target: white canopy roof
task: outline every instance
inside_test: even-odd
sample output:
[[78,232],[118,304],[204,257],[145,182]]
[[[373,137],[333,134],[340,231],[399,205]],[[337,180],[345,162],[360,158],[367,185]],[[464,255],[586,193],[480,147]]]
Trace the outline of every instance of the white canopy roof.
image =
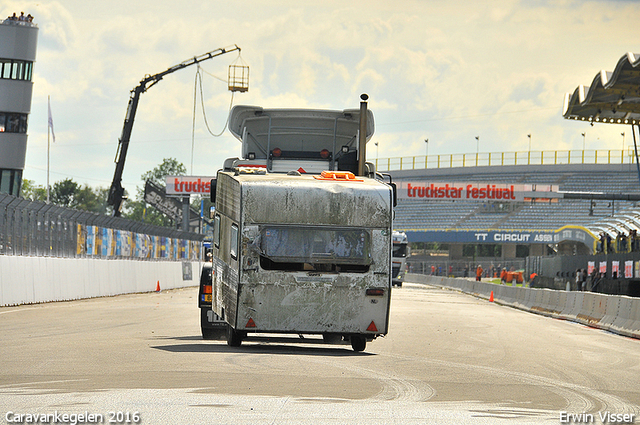
[[582,120],[592,122],[596,122],[620,124],[640,124],[640,54],[628,53],[620,58],[613,72],[602,70],[595,76],[591,86],[579,85],[572,94],[570,93],[565,94],[563,109],[563,116],[568,119]]

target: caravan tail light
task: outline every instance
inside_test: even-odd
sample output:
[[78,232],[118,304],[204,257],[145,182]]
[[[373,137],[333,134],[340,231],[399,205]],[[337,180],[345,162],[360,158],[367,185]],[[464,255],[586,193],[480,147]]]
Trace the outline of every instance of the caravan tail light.
[[371,296],[383,296],[384,294],[384,289],[382,288],[370,288],[366,290],[366,295]]
[[279,148],[274,148],[272,151],[272,155],[275,157],[280,157],[282,153],[282,150]]
[[330,156],[330,152],[327,149],[323,149],[320,153],[321,158],[326,159]]

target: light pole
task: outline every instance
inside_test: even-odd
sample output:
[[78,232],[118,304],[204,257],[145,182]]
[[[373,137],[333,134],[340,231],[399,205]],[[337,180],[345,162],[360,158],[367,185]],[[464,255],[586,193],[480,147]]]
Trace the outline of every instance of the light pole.
[[586,132],[582,132],[581,134],[583,138],[583,153],[585,149],[585,147],[586,141],[585,143],[586,137]]
[[624,156],[625,140],[625,132],[623,132],[621,133],[622,139],[622,148],[623,154]]
[[374,143],[376,147],[376,165],[377,167],[378,155],[378,143],[377,141]]
[[529,140],[529,152],[531,152],[531,134],[528,134],[527,136]]
[[480,137],[479,136],[475,136],[476,142],[476,166],[478,166],[479,156],[479,141]]
[[424,142],[425,140],[426,148],[426,157],[428,157],[428,147],[429,139],[425,139]]

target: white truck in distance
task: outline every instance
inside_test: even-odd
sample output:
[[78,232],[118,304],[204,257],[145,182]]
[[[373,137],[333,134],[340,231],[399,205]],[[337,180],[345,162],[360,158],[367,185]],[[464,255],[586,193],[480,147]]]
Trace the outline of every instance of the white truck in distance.
[[392,285],[402,286],[406,271],[406,259],[409,253],[408,239],[405,233],[394,231],[392,235],[393,250],[392,251]]
[[[395,185],[387,183],[376,174],[371,163],[365,166],[366,175],[357,176],[358,131],[360,124],[360,110],[328,111],[322,110],[273,109],[236,105],[230,114],[229,129],[241,142],[243,158],[229,158],[212,183],[211,197],[215,204],[213,246],[212,310],[227,323],[227,344],[238,347],[250,333],[320,334],[326,343],[349,342],[355,351],[364,351],[367,342],[387,333],[391,290],[391,240]],[[366,140],[373,134],[373,115],[367,110]]]

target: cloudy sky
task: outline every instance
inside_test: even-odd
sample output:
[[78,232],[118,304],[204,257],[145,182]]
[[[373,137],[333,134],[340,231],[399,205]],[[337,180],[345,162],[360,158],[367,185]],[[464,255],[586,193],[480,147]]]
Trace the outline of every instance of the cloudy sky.
[[[360,93],[369,93],[377,131],[369,146],[368,159],[425,155],[427,137],[429,155],[460,153],[528,151],[530,133],[532,150],[582,150],[584,132],[587,149],[621,149],[625,131],[627,147],[633,140],[628,126],[586,124],[561,118],[563,96],[581,84],[589,85],[600,69],[612,70],[626,51],[640,53],[640,4],[635,1],[457,1],[304,1],[272,0],[267,2],[198,0],[166,1],[79,0],[39,1],[0,0],[0,17],[16,12],[31,13],[40,28],[24,178],[46,183],[47,99],[50,95],[57,143],[51,145],[51,182],[73,177],[77,183],[109,187],[115,167],[113,163],[130,92],[146,74],[155,74],[192,57],[235,43],[242,49],[241,58],[250,68],[250,91],[233,95],[233,104],[251,104],[269,108],[286,107],[342,109],[358,107]],[[198,98],[193,132],[196,65],[169,75],[141,96],[122,182],[131,194],[142,184],[140,176],[169,157],[177,158],[195,175],[213,175],[226,158],[240,155],[240,143],[227,131],[220,137],[212,136],[204,123],[202,106]],[[224,127],[232,97],[225,83],[229,65],[239,60],[235,51],[202,63],[204,108],[211,132],[219,133]]]

